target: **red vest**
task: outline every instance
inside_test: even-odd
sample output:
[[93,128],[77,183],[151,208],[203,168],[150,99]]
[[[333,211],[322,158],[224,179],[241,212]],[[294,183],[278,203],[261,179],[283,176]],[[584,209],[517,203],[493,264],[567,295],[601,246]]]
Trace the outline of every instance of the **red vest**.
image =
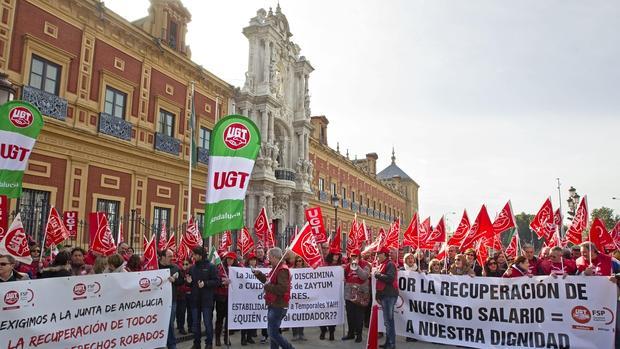
[[[285,270],[289,275],[289,283],[287,286],[287,291],[283,296],[284,302],[288,303],[290,299],[290,273],[288,265],[285,263],[280,263],[280,266],[276,270],[272,270],[267,276],[268,283],[277,283],[277,275],[281,270]],[[265,295],[264,297],[267,303],[274,303],[277,299],[278,295],[267,291],[265,291]]]
[[[612,257],[599,253],[597,257],[592,259],[592,263],[594,271],[594,275],[601,276],[612,276]],[[590,265],[588,256],[580,256],[576,261],[578,271],[581,273]]]
[[[387,261],[380,265],[379,270],[380,274],[385,274],[387,270],[388,264],[393,263],[388,260],[385,260]],[[381,291],[385,288],[386,284],[386,283],[381,280],[377,279],[376,283],[376,287],[377,291]],[[397,269],[394,265],[395,271],[394,280],[392,281],[392,285],[394,289],[398,290],[398,282]]]
[[522,277],[527,275],[527,272],[522,271],[520,268],[515,265],[512,265],[511,269],[510,267],[511,273],[510,275],[506,274],[503,275],[504,278],[511,278]]
[[[369,280],[363,280],[358,277],[357,272],[351,269],[350,264],[347,264],[345,268],[344,275],[345,273],[345,282],[347,283],[358,284],[364,284],[364,283]],[[368,266],[367,262],[363,260],[358,260],[358,268],[362,268],[363,269]]]

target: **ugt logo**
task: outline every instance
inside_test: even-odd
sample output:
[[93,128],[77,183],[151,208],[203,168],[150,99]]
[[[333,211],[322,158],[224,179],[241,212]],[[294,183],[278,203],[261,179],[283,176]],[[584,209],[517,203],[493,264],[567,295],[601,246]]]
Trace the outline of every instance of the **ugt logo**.
[[233,150],[237,150],[242,148],[246,146],[249,142],[251,137],[249,129],[244,125],[240,123],[233,123],[226,127],[223,135],[225,144],[229,148]]
[[34,119],[33,115],[28,109],[24,107],[19,106],[10,110],[9,115],[9,119],[14,126],[20,128],[25,128],[31,125]]

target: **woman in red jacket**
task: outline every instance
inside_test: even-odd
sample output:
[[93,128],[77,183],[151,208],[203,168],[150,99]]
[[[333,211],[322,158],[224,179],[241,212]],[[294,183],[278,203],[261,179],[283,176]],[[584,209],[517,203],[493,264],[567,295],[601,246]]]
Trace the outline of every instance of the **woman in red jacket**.
[[528,273],[529,263],[527,257],[523,256],[518,256],[514,262],[503,275],[504,278],[512,278],[526,276],[533,276]]

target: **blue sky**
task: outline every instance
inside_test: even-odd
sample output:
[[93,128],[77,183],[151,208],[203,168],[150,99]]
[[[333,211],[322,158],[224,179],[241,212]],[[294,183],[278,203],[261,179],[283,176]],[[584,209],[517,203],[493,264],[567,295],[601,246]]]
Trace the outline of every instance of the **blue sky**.
[[[457,211],[449,219],[449,226],[456,226],[464,207],[474,216],[482,203],[486,203],[492,216],[511,198],[515,214],[522,211],[534,213],[549,195],[557,208],[557,177],[561,178],[564,211],[568,186],[575,186],[581,195],[588,194],[590,209],[606,205],[620,212],[620,201],[611,201],[612,196],[620,197],[620,139],[617,135],[620,128],[620,35],[620,2],[615,1],[537,0],[514,1],[378,0],[283,0],[279,2],[291,26],[292,37],[315,68],[310,80],[312,115],[326,115],[329,119],[329,143],[360,157],[369,152],[379,154],[378,169],[389,165],[392,145],[396,150],[397,163],[420,184],[420,211],[423,216],[430,215],[435,223],[443,213]],[[241,31],[260,7],[276,6],[276,1],[250,0],[207,1],[183,0],[193,17],[189,27],[188,40],[194,60],[233,85],[242,86],[247,65],[248,43]],[[149,4],[147,0],[106,0],[106,6],[129,20],[145,17]]]

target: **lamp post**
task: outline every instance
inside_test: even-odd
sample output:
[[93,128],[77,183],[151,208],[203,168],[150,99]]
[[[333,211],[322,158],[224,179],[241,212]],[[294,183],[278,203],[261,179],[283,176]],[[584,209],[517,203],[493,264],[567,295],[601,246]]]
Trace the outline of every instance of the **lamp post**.
[[567,200],[568,205],[569,209],[568,214],[569,215],[568,219],[572,221],[576,213],[579,204],[580,196],[577,192],[575,188],[571,186],[569,190],[568,189],[569,194],[569,198]]
[[15,87],[8,79],[8,75],[4,73],[0,73],[0,105],[4,104],[14,99],[16,91]]
[[335,223],[334,228],[335,233],[337,233],[338,229],[337,230],[338,224],[338,217],[337,217],[339,202],[339,198],[337,194],[338,193],[334,193],[331,198],[332,204],[334,208],[335,212],[335,220],[334,218]]

